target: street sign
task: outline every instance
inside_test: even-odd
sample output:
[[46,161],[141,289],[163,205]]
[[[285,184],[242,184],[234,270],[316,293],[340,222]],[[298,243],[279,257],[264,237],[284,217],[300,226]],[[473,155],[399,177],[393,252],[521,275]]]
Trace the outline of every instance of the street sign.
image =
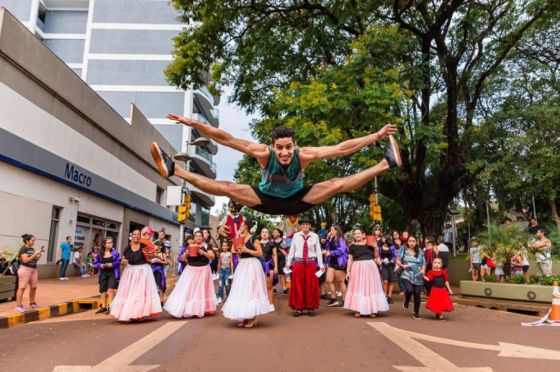
[[171,206],[177,206],[181,204],[182,204],[182,186],[167,186],[166,199],[166,205]]

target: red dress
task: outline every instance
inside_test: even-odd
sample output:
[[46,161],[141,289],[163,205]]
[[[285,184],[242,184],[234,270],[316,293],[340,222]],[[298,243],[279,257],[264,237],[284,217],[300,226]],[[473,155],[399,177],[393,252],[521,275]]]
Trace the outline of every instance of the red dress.
[[432,286],[428,300],[426,306],[426,308],[432,311],[437,314],[441,314],[444,312],[449,312],[454,310],[452,302],[445,284],[448,280],[448,274],[446,270],[442,270],[436,271],[430,270],[426,275],[431,283],[432,281]]

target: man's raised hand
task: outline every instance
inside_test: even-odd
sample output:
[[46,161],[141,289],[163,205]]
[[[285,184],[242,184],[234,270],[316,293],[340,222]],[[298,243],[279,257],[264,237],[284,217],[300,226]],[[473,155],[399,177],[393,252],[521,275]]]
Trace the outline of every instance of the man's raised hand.
[[387,124],[381,129],[377,132],[378,138],[378,140],[383,140],[387,138],[388,138],[389,135],[395,135],[393,134],[397,133],[397,126],[392,124]]
[[198,124],[201,123],[194,119],[186,118],[185,117],[173,114],[168,114],[167,117],[169,119],[188,126],[192,126],[194,124]]

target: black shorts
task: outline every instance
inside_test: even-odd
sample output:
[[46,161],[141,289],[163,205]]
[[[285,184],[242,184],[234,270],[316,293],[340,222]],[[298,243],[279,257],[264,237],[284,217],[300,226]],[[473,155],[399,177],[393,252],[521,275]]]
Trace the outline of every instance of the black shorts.
[[527,273],[529,269],[530,266],[528,265],[523,265],[522,268],[523,273]]
[[261,201],[259,205],[254,206],[249,208],[265,214],[276,215],[297,215],[306,211],[314,207],[315,205],[307,203],[302,200],[314,185],[306,185],[299,191],[290,197],[284,198],[275,197],[261,192],[258,186],[252,186],[253,189]]
[[339,266],[337,258],[333,256],[329,261],[328,267],[333,269],[337,271],[345,271],[346,269],[346,267],[342,268]]
[[104,293],[108,291],[108,289],[117,289],[118,287],[117,278],[116,280],[115,274],[113,270],[110,270],[104,269],[99,276],[99,291],[100,293]]

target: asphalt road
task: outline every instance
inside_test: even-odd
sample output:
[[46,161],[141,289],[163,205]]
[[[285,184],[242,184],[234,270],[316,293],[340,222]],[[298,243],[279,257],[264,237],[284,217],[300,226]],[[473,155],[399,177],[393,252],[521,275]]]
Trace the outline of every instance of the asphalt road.
[[202,319],[176,320],[164,313],[156,320],[121,325],[109,316],[94,315],[92,311],[24,325],[0,331],[0,371],[140,371],[144,370],[167,371],[391,371],[399,370],[430,371],[474,370],[489,371],[560,371],[560,328],[548,327],[522,327],[519,322],[536,320],[534,317],[458,305],[445,321],[436,321],[429,312],[422,307],[423,320],[412,320],[411,311],[402,311],[400,301],[396,301],[390,312],[375,319],[355,319],[352,313],[340,308],[322,308],[315,318],[304,316],[294,319],[288,310],[286,297],[277,295],[277,312],[261,317],[256,329],[241,329],[219,314]]

